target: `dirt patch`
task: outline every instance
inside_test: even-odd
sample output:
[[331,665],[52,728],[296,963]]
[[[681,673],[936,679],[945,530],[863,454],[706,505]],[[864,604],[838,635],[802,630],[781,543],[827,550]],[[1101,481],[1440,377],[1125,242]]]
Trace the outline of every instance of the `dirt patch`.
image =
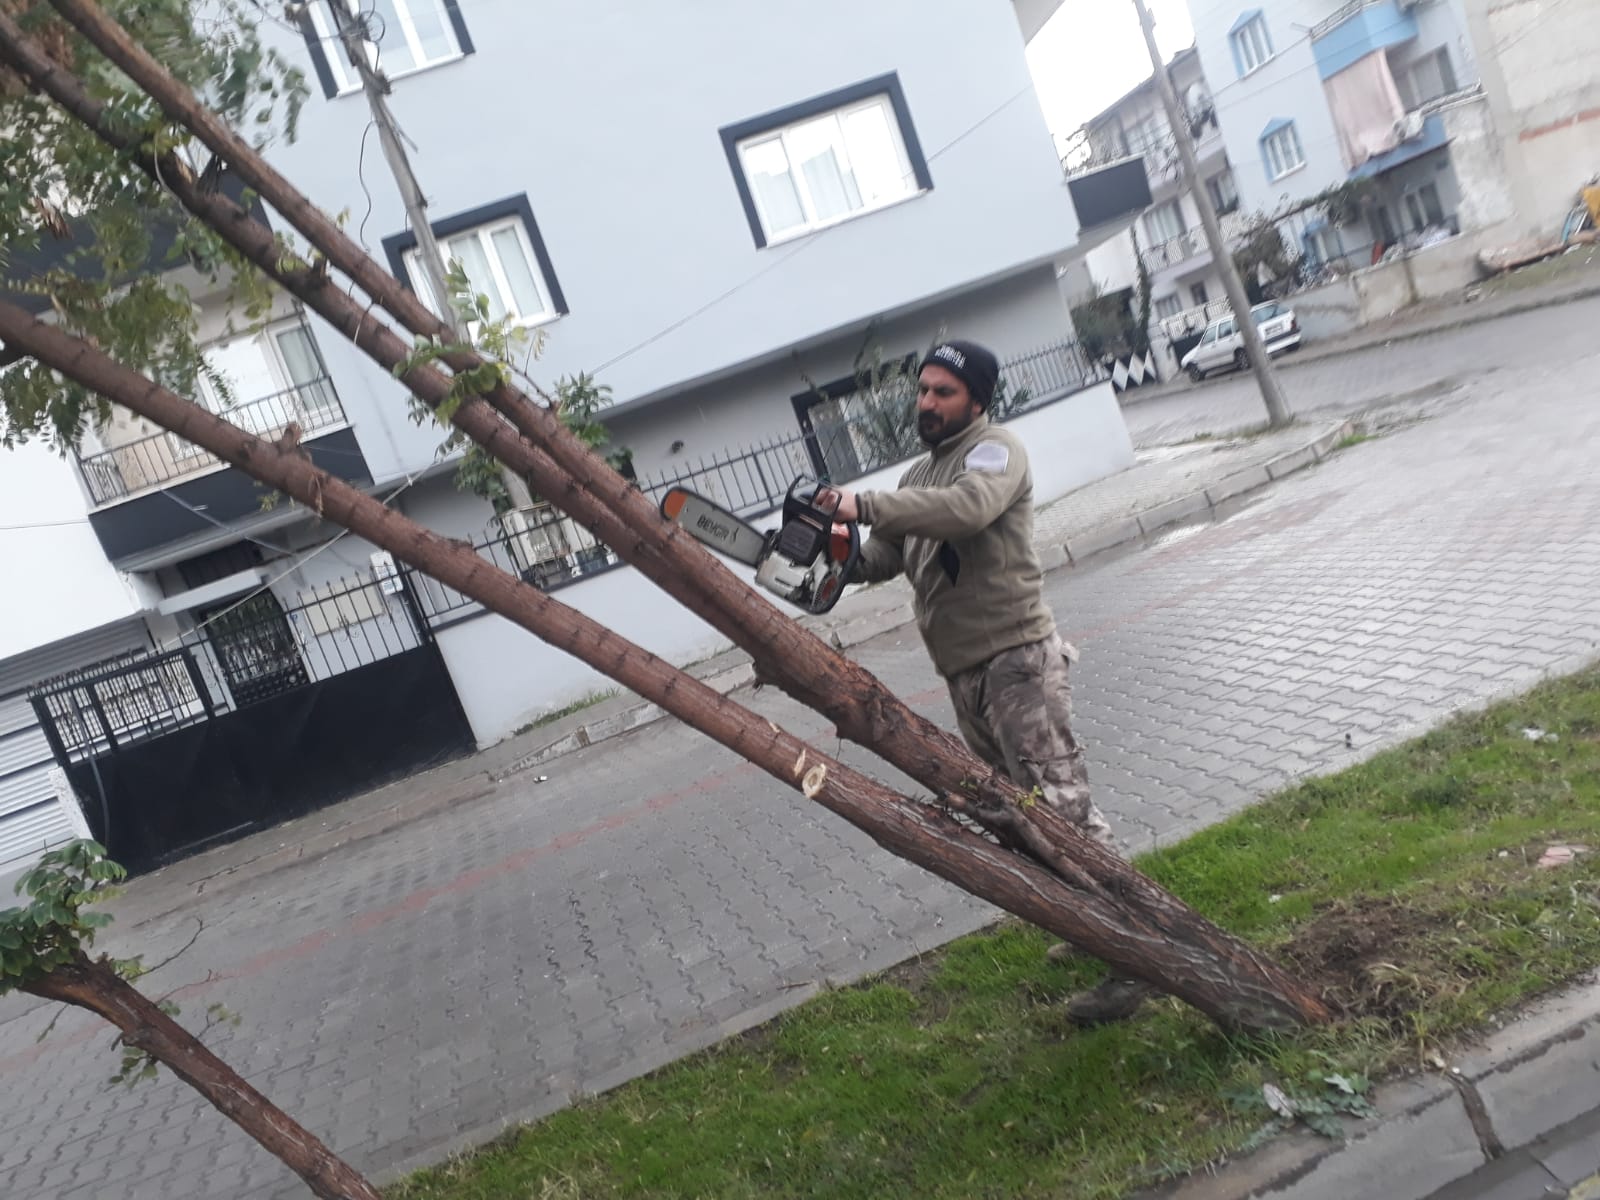
[[1444,914],[1401,904],[1391,898],[1365,897],[1328,909],[1300,930],[1277,956],[1317,986],[1327,1002],[1348,1017],[1378,1017],[1390,1022],[1401,1022],[1426,996],[1437,993],[1436,965],[1425,944],[1449,920]]

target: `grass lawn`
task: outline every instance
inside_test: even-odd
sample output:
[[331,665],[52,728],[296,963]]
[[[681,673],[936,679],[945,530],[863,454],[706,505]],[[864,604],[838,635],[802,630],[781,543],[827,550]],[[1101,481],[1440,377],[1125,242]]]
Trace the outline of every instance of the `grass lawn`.
[[1549,844],[1600,845],[1600,669],[1592,669],[1446,727],[1341,774],[1295,787],[1174,847],[1141,858],[1140,866],[1201,910],[1314,978],[1343,1014],[1335,1026],[1278,1039],[1231,1038],[1179,1002],[1162,999],[1129,1024],[1078,1032],[1061,1017],[1062,997],[1097,977],[1095,963],[1048,964],[1046,934],[1013,922],[968,938],[863,984],[827,993],[762,1028],[507,1136],[481,1152],[399,1182],[388,1194],[406,1200],[531,1200],[543,1197],[1116,1197],[1248,1146],[1268,1120],[1260,1085],[1271,1082],[1293,1097],[1357,1106],[1370,1078],[1412,1069],[1495,1015],[1600,963],[1600,852],[1551,870],[1535,866]]

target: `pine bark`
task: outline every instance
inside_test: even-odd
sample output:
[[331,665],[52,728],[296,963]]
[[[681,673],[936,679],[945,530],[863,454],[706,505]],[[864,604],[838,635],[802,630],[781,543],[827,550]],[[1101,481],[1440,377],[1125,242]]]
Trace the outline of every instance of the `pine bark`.
[[[986,838],[937,805],[911,800],[828,756],[583,614],[487,562],[467,544],[444,538],[315,466],[302,449],[259,439],[107,357],[95,347],[11,305],[0,302],[0,342],[20,348],[68,378],[208,451],[581,660],[863,829],[883,847],[1101,957],[1117,969],[1181,997],[1228,1028],[1277,1029],[1329,1018],[1323,1003],[1261,954],[1213,925],[1047,809],[1012,806],[1006,816],[1034,813],[1038,824],[1020,819],[997,822],[998,841]],[[1052,844],[1055,839],[1083,844],[1071,855]]]
[[200,1093],[203,1097],[303,1179],[315,1195],[323,1200],[383,1200],[380,1191],[328,1148],[320,1139],[298,1124],[128,981],[122,978],[106,959],[91,959],[80,951],[75,961],[59,966],[40,978],[22,985],[22,990],[48,1000],[64,1002],[97,1014],[120,1030],[125,1044],[148,1054]]

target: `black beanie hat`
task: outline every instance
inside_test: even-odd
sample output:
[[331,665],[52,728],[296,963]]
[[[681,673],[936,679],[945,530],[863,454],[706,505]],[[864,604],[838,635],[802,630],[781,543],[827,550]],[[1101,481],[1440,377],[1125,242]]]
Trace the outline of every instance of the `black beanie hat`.
[[972,397],[985,411],[992,403],[999,375],[999,364],[995,355],[985,347],[969,341],[951,340],[936,345],[925,357],[919,366],[919,370],[930,365],[941,367],[958,377],[967,387]]

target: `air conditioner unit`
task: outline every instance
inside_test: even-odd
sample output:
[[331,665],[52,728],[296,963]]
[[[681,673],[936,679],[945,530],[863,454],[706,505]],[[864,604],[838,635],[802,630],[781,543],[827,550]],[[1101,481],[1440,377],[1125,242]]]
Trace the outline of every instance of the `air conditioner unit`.
[[1400,120],[1396,121],[1394,127],[1396,135],[1400,141],[1410,141],[1422,136],[1424,128],[1424,114],[1419,111],[1413,111],[1405,114]]

